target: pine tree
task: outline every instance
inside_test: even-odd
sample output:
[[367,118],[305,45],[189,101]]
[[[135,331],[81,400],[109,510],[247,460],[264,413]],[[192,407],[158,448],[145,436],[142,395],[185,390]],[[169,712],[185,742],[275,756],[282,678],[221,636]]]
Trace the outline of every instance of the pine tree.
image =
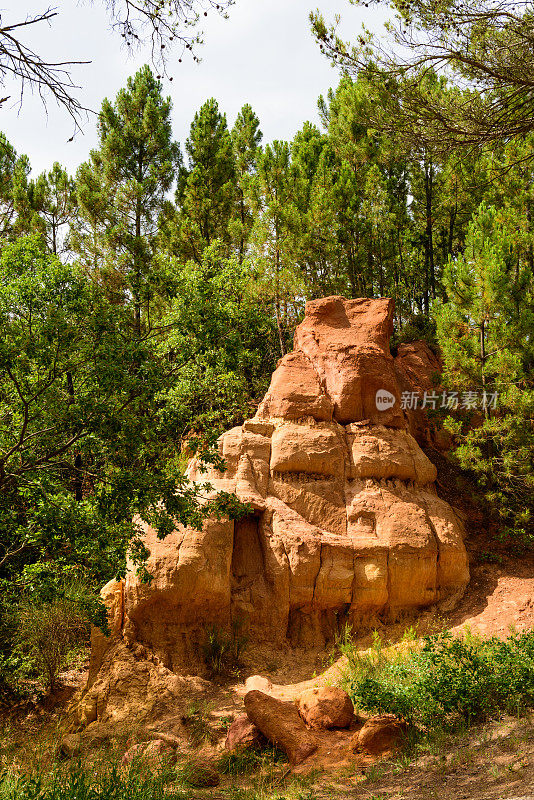
[[322,152],[327,142],[327,137],[321,133],[317,127],[309,122],[305,122],[303,127],[295,136],[291,144],[291,156],[294,167],[299,171],[301,178],[301,195],[298,200],[304,213],[309,204],[311,189]]
[[35,182],[30,183],[31,205],[42,221],[46,238],[51,251],[56,255],[66,247],[64,229],[74,221],[76,213],[76,191],[74,182],[67,172],[59,163],[55,162],[51,170],[41,174]]
[[513,221],[511,226],[496,209],[482,204],[469,225],[465,253],[450,262],[443,275],[448,301],[437,308],[438,336],[444,359],[446,377],[453,390],[477,393],[479,411],[483,416],[481,423],[463,428],[459,422],[449,424],[460,441],[455,453],[462,465],[476,474],[488,498],[506,523],[503,530],[518,538],[534,540],[534,344],[531,337],[534,326],[534,278],[523,236]]
[[327,136],[321,133],[318,128],[307,121],[291,143],[292,164],[298,175],[296,201],[300,217],[296,256],[302,274],[306,282],[306,297],[317,297],[338,292],[342,293],[346,292],[346,285],[339,281],[339,262],[338,223],[336,212],[334,192],[335,174],[338,161]]
[[339,222],[335,199],[335,188],[337,160],[328,142],[320,152],[316,168],[306,191],[306,207],[302,221],[303,227],[299,242],[298,260],[302,274],[306,277],[307,297],[319,297],[331,294],[347,294],[347,285],[342,276],[342,271],[340,263],[341,251],[339,240]]
[[185,258],[191,258],[200,263],[203,250],[217,238],[230,246],[229,224],[233,211],[235,192],[235,165],[232,138],[227,126],[226,116],[220,113],[216,101],[212,98],[205,103],[195,115],[186,144],[188,167],[180,166],[176,199],[179,210],[175,242],[172,249]]
[[77,174],[77,192],[81,215],[87,222],[85,233],[75,241],[80,250],[92,238],[91,258],[102,254],[111,290],[116,292],[115,299],[132,305],[134,330],[136,337],[141,335],[143,314],[145,325],[150,325],[150,300],[158,290],[154,266],[154,258],[158,229],[158,218],[164,203],[166,194],[172,186],[180,156],[178,144],[172,140],[171,121],[171,99],[162,97],[160,84],[147,65],[127,81],[127,87],[119,92],[114,103],[104,99],[98,123],[100,148],[92,151],[88,162],[80,167]]
[[385,187],[387,195],[385,212],[389,213],[393,204],[393,194],[399,187],[393,187],[388,179],[392,167],[393,153],[389,143],[381,142],[376,131],[370,131],[365,123],[368,106],[377,100],[375,88],[362,77],[355,81],[344,76],[335,91],[330,90],[327,101],[322,97],[318,100],[321,116],[328,129],[328,139],[334,154],[332,203],[336,213],[339,248],[339,256],[335,266],[337,280],[343,282],[350,296],[372,296],[380,292],[380,286],[385,289],[384,263],[385,258],[383,237],[379,240],[374,229],[374,212],[370,212],[371,186],[380,184],[380,195]]
[[21,233],[28,232],[33,229],[31,208],[29,204],[28,191],[28,177],[31,170],[27,156],[18,156],[15,149],[9,142],[3,133],[0,133],[0,240],[9,240]]
[[[107,223],[109,210],[106,182],[96,161],[81,163],[77,171],[75,184],[76,190],[77,213],[68,233],[69,245],[77,255],[86,272],[96,281],[106,283],[109,297],[122,302],[123,298],[122,284],[123,280],[117,267],[106,271],[106,256],[111,257],[107,243]],[[115,290],[111,290],[111,282],[116,284]]]
[[290,148],[288,142],[275,140],[272,144],[267,145],[260,159],[256,184],[256,219],[253,233],[255,261],[260,269],[260,283],[263,291],[272,303],[279,335],[280,352],[283,356],[286,351],[286,339],[294,317],[292,311],[297,297],[302,297],[303,287],[302,276],[297,266],[296,259],[297,244],[300,233],[300,216],[297,203],[300,175],[291,162]]
[[3,133],[0,133],[0,238],[5,239],[11,230],[15,217],[15,213],[13,193],[13,174],[17,158],[15,150]]
[[260,151],[260,144],[263,136],[259,128],[259,120],[249,104],[245,104],[239,113],[231,133],[233,145],[235,164],[236,192],[236,206],[232,228],[233,238],[237,243],[239,260],[242,264],[253,223],[253,215],[251,205],[252,180],[257,168],[257,162]]

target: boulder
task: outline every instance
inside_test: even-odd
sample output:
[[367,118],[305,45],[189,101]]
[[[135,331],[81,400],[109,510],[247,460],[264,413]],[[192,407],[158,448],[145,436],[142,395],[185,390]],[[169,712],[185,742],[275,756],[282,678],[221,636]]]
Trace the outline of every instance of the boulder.
[[337,687],[326,686],[309,689],[302,692],[297,701],[298,710],[302,718],[309,727],[317,729],[348,728],[354,719],[354,709],[351,699],[345,691]]
[[71,733],[64,736],[58,747],[58,755],[63,758],[72,758],[79,754],[81,746],[81,736],[75,733]]
[[265,740],[258,728],[251,722],[247,715],[242,715],[235,719],[231,724],[228,729],[225,742],[225,749],[229,751],[252,749],[258,749],[264,744]]
[[121,766],[128,766],[133,763],[140,759],[144,751],[148,744],[148,742],[142,742],[131,746],[126,750],[122,757],[121,762]]
[[309,733],[294,704],[276,699],[259,691],[253,690],[246,694],[244,700],[246,712],[249,719],[261,732],[266,738],[285,752],[291,766],[297,766],[317,750],[317,744],[314,738]]
[[402,742],[407,732],[408,728],[407,723],[390,714],[383,714],[377,716],[371,717],[365,722],[363,726],[353,737],[353,749],[366,752],[376,756],[389,753],[398,748]]
[[245,691],[248,692],[253,690],[257,690],[262,692],[266,694],[270,694],[272,690],[272,682],[268,678],[258,675],[254,675],[248,677],[245,682]]

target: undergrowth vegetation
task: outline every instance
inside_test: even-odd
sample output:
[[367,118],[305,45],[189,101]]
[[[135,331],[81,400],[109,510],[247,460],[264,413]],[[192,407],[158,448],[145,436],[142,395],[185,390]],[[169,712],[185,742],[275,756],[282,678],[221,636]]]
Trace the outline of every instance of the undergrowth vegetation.
[[262,749],[239,749],[232,751],[224,751],[218,760],[217,767],[220,773],[228,776],[235,777],[248,774],[259,770],[263,773],[268,773],[270,769],[274,769],[281,764],[287,764],[287,758],[283,752],[274,745],[270,744]]
[[[162,800],[171,798],[175,800],[189,800],[211,796],[213,789],[207,786],[203,789],[198,788],[195,777],[199,769],[198,762],[183,761],[175,766],[163,760],[157,768],[147,769],[140,761],[124,768],[110,758],[108,764],[92,765],[81,761],[68,766],[59,762],[44,770],[36,769],[28,773],[17,774],[9,770],[0,773],[0,800]],[[302,800],[311,796],[303,780],[297,777],[278,792],[275,787],[281,769],[286,767],[286,758],[276,748],[270,747],[263,751],[234,754],[223,754],[217,764],[219,772],[230,780],[230,784],[222,789],[224,797],[233,800]],[[239,779],[248,776],[247,787],[233,783],[233,778]]]
[[[95,800],[99,799],[112,800],[158,800],[169,797],[168,786],[174,775],[170,769],[162,769],[154,773],[132,769],[125,771],[121,770],[115,765],[97,774],[79,765],[65,773],[58,769],[46,775],[37,773],[29,776],[16,776],[6,775],[0,779],[0,800]],[[191,790],[185,783],[173,791],[172,796],[178,800],[185,800],[191,797]]]
[[[534,631],[511,632],[507,639],[483,639],[467,631],[462,638],[443,632],[421,638],[416,627],[409,627],[395,646],[375,632],[372,646],[362,653],[346,628],[338,640],[338,648],[347,660],[342,686],[350,693],[356,709],[371,713],[390,712],[411,723],[411,731],[402,749],[391,762],[369,765],[362,779],[369,783],[378,780],[384,770],[392,775],[403,773],[421,753],[442,754],[458,744],[458,738],[472,736],[470,727],[506,715],[522,716],[534,708]],[[181,757],[176,765],[161,763],[157,768],[146,769],[140,761],[122,768],[110,750],[101,762],[66,762],[50,756],[56,749],[48,744],[46,760],[38,768],[36,759],[16,766],[10,758],[0,757],[0,800],[186,800],[210,797],[213,790],[207,787],[200,789],[195,776],[202,762]],[[210,765],[222,778],[218,796],[227,800],[310,800],[324,795],[314,793],[313,776],[287,778],[287,761],[277,749],[269,747],[258,751],[224,752]],[[189,728],[191,744],[202,746],[210,741],[207,708],[191,707],[183,722]]]
[[201,650],[205,663],[211,675],[219,675],[239,668],[242,656],[248,644],[248,638],[242,631],[242,620],[237,618],[232,621],[229,635],[217,625],[212,625],[207,628]]
[[484,721],[504,712],[521,716],[534,706],[534,631],[512,632],[505,641],[494,637],[485,640],[467,631],[462,639],[447,632],[425,637],[420,643],[410,630],[398,647],[389,647],[376,635],[373,646],[363,654],[357,650],[346,631],[339,643],[340,650],[347,658],[347,665],[342,684],[350,695],[356,708],[373,713],[388,712],[403,718],[424,734],[434,733],[440,729],[450,729]]

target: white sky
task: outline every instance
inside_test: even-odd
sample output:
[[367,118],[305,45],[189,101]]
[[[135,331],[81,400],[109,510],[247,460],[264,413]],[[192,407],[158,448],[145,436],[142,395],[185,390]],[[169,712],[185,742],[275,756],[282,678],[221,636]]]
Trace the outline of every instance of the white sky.
[[[164,84],[164,93],[171,95],[173,102],[173,128],[175,137],[183,146],[194,114],[207,98],[214,96],[231,126],[242,104],[249,102],[259,117],[265,143],[274,139],[290,139],[307,119],[318,124],[317,97],[338,83],[338,74],[320,52],[310,32],[308,14],[317,4],[329,20],[337,13],[342,13],[342,31],[346,38],[354,38],[364,21],[367,28],[380,29],[384,16],[376,7],[361,9],[350,6],[347,0],[237,0],[226,21],[213,12],[203,19],[204,44],[197,50],[203,62],[196,64],[187,56],[178,64],[178,52],[171,54],[169,72],[175,79]],[[52,60],[91,60],[90,64],[78,67],[73,72],[74,81],[81,86],[78,96],[83,105],[98,110],[105,96],[112,98],[139,66],[149,60],[149,51],[136,54],[135,58],[128,58],[119,35],[111,31],[102,0],[95,0],[93,6],[86,1],[64,0],[50,26],[33,27],[26,41],[40,54]],[[27,93],[19,110],[16,86],[9,86],[1,93],[13,96],[0,110],[0,127],[18,152],[29,155],[34,174],[49,168],[56,159],[73,172],[97,144],[95,118],[90,118],[73,142],[67,142],[74,129],[65,111],[49,102],[47,115],[39,99]],[[0,0],[3,24],[22,20],[22,16],[46,9],[46,0],[24,0],[20,5],[14,0]]]

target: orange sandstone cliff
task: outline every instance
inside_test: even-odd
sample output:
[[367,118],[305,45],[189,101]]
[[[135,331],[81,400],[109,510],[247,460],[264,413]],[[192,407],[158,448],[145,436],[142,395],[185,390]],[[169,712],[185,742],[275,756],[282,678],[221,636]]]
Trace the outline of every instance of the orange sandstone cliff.
[[279,646],[322,647],[345,620],[356,628],[377,616],[394,616],[405,610],[421,609],[437,603],[451,604],[462,595],[469,577],[462,525],[451,507],[436,495],[436,470],[411,433],[424,440],[421,418],[409,417],[401,407],[401,394],[410,384],[410,373],[423,357],[435,367],[431,354],[404,351],[396,364],[389,350],[394,302],[388,299],[345,299],[335,296],[307,302],[305,319],[296,330],[293,351],[282,358],[254,418],[220,436],[219,445],[227,471],[201,474],[194,458],[187,467],[190,480],[211,483],[215,490],[232,491],[254,511],[239,522],[207,520],[202,531],[180,528],[161,542],[151,528],[145,525],[146,544],[150,552],[148,568],[154,578],[150,584],[141,583],[134,572],[128,572],[125,582],[110,583],[104,589],[114,633],[110,640],[95,630],[84,723],[118,714],[106,708],[111,672],[120,684],[120,662],[127,650],[150,664],[136,681],[158,682],[157,673],[167,674],[166,690],[183,673],[194,674],[207,627],[214,624],[227,630],[237,618],[251,640]]

